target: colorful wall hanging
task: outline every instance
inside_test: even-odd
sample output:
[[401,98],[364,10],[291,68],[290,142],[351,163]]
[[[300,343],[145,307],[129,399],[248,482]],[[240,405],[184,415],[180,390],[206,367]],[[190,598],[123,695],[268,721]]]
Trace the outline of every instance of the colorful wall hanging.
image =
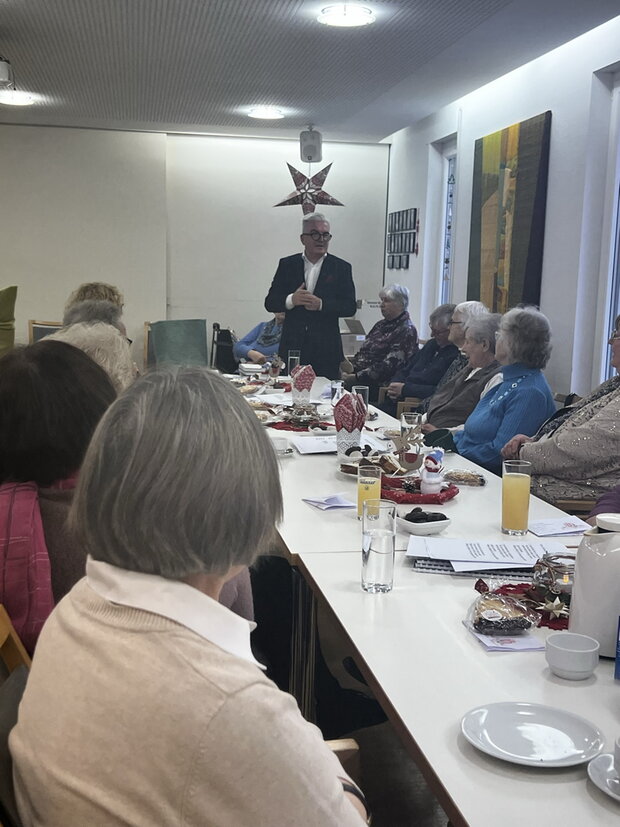
[[326,192],[322,188],[331,166],[329,165],[312,177],[308,177],[287,163],[290,174],[297,189],[274,207],[300,204],[304,215],[314,212],[317,205],[345,206],[342,203]]
[[520,303],[539,305],[542,266],[551,118],[551,111],[521,122],[477,140],[475,146],[467,298],[481,301],[493,311],[502,313]]

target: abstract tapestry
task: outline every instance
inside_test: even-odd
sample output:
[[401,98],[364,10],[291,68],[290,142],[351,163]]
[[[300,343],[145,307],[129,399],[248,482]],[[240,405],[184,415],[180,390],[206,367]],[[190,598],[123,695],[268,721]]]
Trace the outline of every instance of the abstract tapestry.
[[476,140],[475,146],[467,298],[481,301],[493,311],[502,313],[520,303],[539,305],[540,296],[551,119],[551,111],[547,112]]

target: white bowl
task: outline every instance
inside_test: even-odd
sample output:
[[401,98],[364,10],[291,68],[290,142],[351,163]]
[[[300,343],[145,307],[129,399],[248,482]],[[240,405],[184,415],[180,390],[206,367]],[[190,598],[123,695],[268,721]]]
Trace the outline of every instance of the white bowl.
[[419,536],[426,536],[438,534],[448,527],[452,523],[450,519],[435,521],[424,523],[413,523],[397,515],[396,520],[398,529],[404,532]]

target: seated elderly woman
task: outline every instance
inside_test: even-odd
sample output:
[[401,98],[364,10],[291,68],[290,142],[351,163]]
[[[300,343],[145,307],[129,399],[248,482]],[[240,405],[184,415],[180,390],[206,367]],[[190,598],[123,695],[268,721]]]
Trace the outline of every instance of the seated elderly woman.
[[353,385],[366,385],[370,388],[369,395],[371,403],[376,401],[379,387],[391,379],[397,370],[406,364],[410,358],[418,349],[418,335],[407,310],[409,299],[409,289],[399,284],[391,284],[379,291],[380,307],[383,319],[374,325],[359,351],[350,360],[351,370],[341,373],[345,388],[350,391]]
[[118,394],[126,389],[135,379],[136,371],[131,355],[128,341],[118,328],[102,322],[94,323],[79,322],[66,327],[47,337],[48,340],[62,341],[72,345],[82,350],[101,366],[108,374]]
[[[521,458],[532,463],[532,492],[545,500],[593,498],[599,496],[617,484],[620,474],[620,376],[616,375],[602,384],[589,395],[575,404],[559,411],[532,437],[520,432],[505,445],[502,453],[505,458]],[[611,363],[616,371],[620,371],[620,316],[615,319],[614,331],[608,342],[612,349]]]
[[268,358],[277,354],[284,320],[286,313],[274,313],[274,318],[267,322],[261,322],[240,340],[233,345],[233,356],[239,361],[244,360],[258,364],[264,364]]
[[439,428],[461,428],[480,400],[489,390],[502,381],[501,367],[495,357],[496,334],[499,328],[501,315],[487,313],[474,317],[468,324],[466,335],[460,345],[468,361],[466,366],[460,370],[452,380],[437,389],[431,398],[422,429],[424,433],[430,433]]
[[53,607],[85,573],[86,553],[66,525],[77,474],[93,432],[103,414],[117,396],[107,373],[82,351],[67,344],[47,338],[31,346],[14,348],[0,360],[0,545],[4,575],[0,598],[28,651],[32,652],[42,626]]
[[322,739],[319,730],[303,719],[292,696],[277,689],[262,673],[250,650],[251,625],[216,603],[222,585],[271,546],[282,507],[278,462],[268,437],[246,402],[226,380],[202,368],[174,368],[142,376],[109,410],[93,438],[81,472],[72,516],[89,556],[86,576],[54,610],[43,630],[10,744],[18,809],[24,825],[38,823],[43,812],[47,824],[212,824],[251,827],[262,824],[361,825],[364,799]]
[[542,373],[551,352],[549,323],[546,317],[535,308],[514,308],[502,316],[496,344],[496,358],[502,367],[503,381],[490,390],[479,402],[464,424],[464,429],[451,435],[441,429],[425,437],[430,444],[447,444],[452,438],[454,446],[459,453],[491,471],[501,473],[502,456],[501,451],[507,440],[520,431],[534,433],[544,420],[556,410],[550,389]]
[[89,282],[82,284],[71,293],[65,306],[65,313],[72,305],[87,301],[107,301],[113,303],[122,310],[124,306],[124,296],[116,286],[101,282]]
[[74,324],[80,323],[93,324],[98,322],[107,324],[117,328],[126,337],[126,329],[124,324],[121,320],[122,314],[122,309],[116,304],[110,301],[98,300],[86,300],[81,302],[75,303],[66,309],[63,316],[63,326],[68,327]]

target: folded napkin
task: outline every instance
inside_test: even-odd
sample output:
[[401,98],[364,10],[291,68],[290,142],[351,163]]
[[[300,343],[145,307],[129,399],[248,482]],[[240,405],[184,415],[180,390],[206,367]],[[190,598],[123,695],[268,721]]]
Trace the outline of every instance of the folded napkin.
[[354,503],[346,499],[344,495],[340,494],[336,494],[325,497],[307,498],[302,498],[303,501],[321,510],[327,510],[337,508],[352,508],[356,507]]
[[366,417],[366,408],[360,395],[345,392],[334,408],[334,418],[337,431],[345,431],[349,433],[356,431],[360,432],[365,423]]
[[311,365],[300,365],[292,371],[291,376],[293,389],[300,391],[310,391],[317,375]]

